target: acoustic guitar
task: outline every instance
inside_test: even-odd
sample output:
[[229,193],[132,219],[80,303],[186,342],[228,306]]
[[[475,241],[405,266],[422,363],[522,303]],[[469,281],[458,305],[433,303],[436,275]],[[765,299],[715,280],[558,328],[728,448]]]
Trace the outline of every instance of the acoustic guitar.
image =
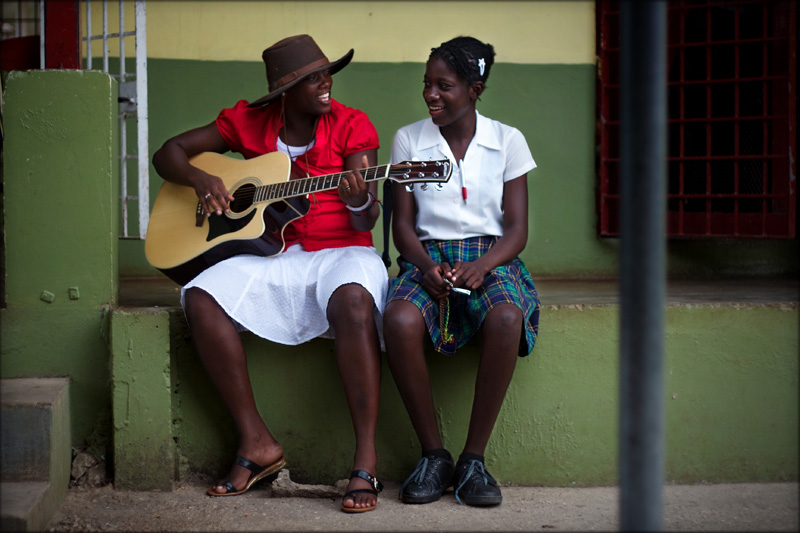
[[[292,165],[288,155],[275,151],[247,160],[239,160],[213,152],[204,152],[190,159],[190,164],[222,179],[234,199],[230,204],[230,212],[206,217],[193,188],[166,181],[162,184],[152,209],[145,244],[145,253],[149,262],[182,286],[210,266],[237,254],[253,254],[270,257],[281,253],[285,247],[283,232],[288,224],[306,214],[310,206],[309,194],[336,188],[349,171],[319,176],[298,178],[292,177]],[[389,179],[408,184],[423,182],[445,183],[449,180],[452,170],[451,163],[447,159],[434,161],[410,161],[361,169],[360,173],[367,182]]]

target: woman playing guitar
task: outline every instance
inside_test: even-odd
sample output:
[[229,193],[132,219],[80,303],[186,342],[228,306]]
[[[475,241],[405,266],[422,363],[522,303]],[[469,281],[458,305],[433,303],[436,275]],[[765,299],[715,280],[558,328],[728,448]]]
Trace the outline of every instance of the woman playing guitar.
[[[381,485],[376,479],[377,457],[375,442],[380,386],[380,315],[384,306],[388,280],[385,266],[373,246],[371,231],[381,211],[375,199],[377,184],[366,182],[358,172],[351,172],[333,189],[312,194],[308,213],[284,229],[285,251],[275,256],[237,255],[208,267],[183,287],[181,299],[198,356],[235,422],[238,439],[237,457],[227,479],[207,490],[210,497],[244,494],[257,480],[276,475],[285,463],[283,448],[267,428],[256,407],[239,332],[247,330],[275,342],[294,346],[319,336],[335,338],[336,357],[354,427],[356,446],[350,482],[340,507],[347,513],[374,510]],[[153,164],[163,179],[193,188],[206,217],[223,216],[234,199],[221,179],[192,165],[189,160],[202,152],[238,152],[248,159],[277,150],[287,154],[304,177],[359,169],[374,165],[379,144],[377,133],[366,114],[335,101],[331,95],[332,75],[348,65],[354,51],[331,63],[309,35],[287,37],[263,51],[270,93],[251,103],[241,100],[234,107],[222,110],[214,122],[170,138],[154,155]]]

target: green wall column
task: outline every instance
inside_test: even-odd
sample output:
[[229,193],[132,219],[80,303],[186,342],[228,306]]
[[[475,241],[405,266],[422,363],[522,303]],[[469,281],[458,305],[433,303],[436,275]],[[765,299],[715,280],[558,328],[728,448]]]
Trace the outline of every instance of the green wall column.
[[3,125],[4,129],[3,168],[6,298],[7,308],[0,310],[1,349],[0,374],[4,377],[71,376],[72,442],[81,445],[109,412],[108,351],[106,335],[107,309],[116,302],[118,290],[118,222],[119,204],[118,87],[113,77],[98,71],[48,71],[9,72],[4,93]]

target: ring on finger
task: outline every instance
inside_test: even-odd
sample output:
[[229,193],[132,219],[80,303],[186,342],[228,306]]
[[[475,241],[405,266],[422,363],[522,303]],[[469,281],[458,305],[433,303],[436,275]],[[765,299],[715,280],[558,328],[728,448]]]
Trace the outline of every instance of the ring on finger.
[[343,191],[347,191],[351,189],[349,188],[351,187],[347,186],[343,188]]
[[212,197],[211,193],[207,193],[205,196],[205,199],[208,199],[211,195]]

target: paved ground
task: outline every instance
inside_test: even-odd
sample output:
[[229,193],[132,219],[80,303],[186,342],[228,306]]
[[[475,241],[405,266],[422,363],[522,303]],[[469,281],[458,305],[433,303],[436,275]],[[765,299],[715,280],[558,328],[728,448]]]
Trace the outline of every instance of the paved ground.
[[[380,496],[378,510],[364,514],[349,515],[339,511],[339,500],[328,498],[274,498],[269,487],[252,491],[242,496],[226,498],[210,498],[205,495],[206,486],[198,482],[183,484],[169,493],[116,491],[110,486],[93,489],[71,488],[64,503],[48,525],[45,531],[442,531],[538,531],[559,530],[582,531],[618,531],[618,489],[614,487],[580,488],[503,487],[504,503],[495,508],[474,508],[458,505],[450,491],[438,502],[426,505],[405,505],[397,500],[398,484],[389,484]],[[748,484],[665,486],[663,496],[663,529],[671,531],[800,531],[797,482],[774,484]]]
[[[210,498],[205,495],[208,481],[197,481],[180,484],[170,493],[114,491],[111,486],[95,489],[70,489],[66,500],[47,527],[48,531],[469,531],[612,531],[619,530],[618,509],[618,489],[614,487],[585,488],[503,487],[504,503],[499,507],[483,509],[458,505],[450,491],[437,503],[419,506],[403,505],[397,498],[398,485],[389,483],[379,499],[377,511],[352,516],[339,511],[339,498],[298,498],[274,497],[269,486],[233,498]],[[745,484],[665,486],[663,496],[663,529],[670,531],[800,531],[797,482],[773,484]],[[737,283],[669,282],[667,303],[747,302],[752,303],[798,302],[797,280],[767,280],[753,285],[744,294]],[[618,300],[618,286],[612,281],[536,280],[540,294],[546,294],[549,305],[587,304],[592,305],[616,304]],[[167,279],[150,280],[122,280],[120,290],[121,305],[177,307],[179,294],[176,286]]]

